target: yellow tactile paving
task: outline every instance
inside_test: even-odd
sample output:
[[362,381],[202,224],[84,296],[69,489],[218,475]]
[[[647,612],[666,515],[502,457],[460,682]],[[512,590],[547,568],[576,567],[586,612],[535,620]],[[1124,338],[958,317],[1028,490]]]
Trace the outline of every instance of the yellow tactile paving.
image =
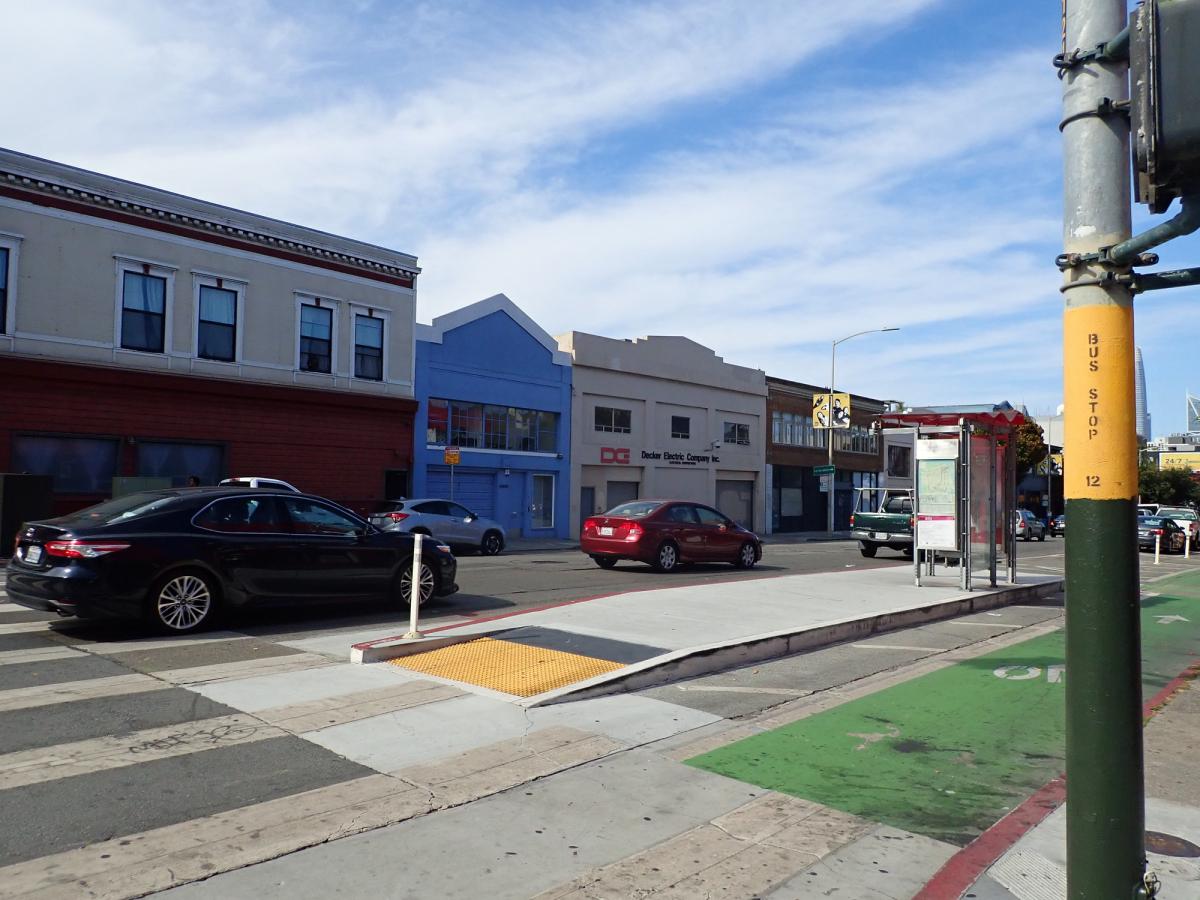
[[480,639],[388,660],[392,665],[438,677],[459,681],[522,697],[528,697],[626,667],[621,663],[491,638]]

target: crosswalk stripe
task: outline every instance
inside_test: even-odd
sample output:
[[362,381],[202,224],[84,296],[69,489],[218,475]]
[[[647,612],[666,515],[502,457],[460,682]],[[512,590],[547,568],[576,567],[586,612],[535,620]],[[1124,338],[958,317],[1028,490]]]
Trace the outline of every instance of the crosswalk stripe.
[[0,712],[10,711],[68,702],[118,696],[171,688],[170,685],[150,676],[135,673],[130,674],[0,691]]
[[307,653],[298,653],[280,656],[160,671],[154,673],[158,678],[180,685],[189,685],[244,678],[275,673],[332,665],[335,661],[319,655]]
[[191,637],[167,637],[155,639],[137,639],[121,641],[69,640],[70,645],[86,649],[89,652],[104,656],[129,652],[154,650],[230,641],[257,640],[246,635],[228,631],[214,631]]
[[48,631],[48,621],[35,621],[33,622],[22,622],[16,623],[0,624],[0,635],[6,635],[27,633],[42,632]]
[[124,767],[150,761],[179,756],[210,749],[248,743],[286,735],[285,731],[265,724],[248,714],[237,714],[153,728],[120,735],[113,735],[0,755],[0,791],[93,772]]
[[50,646],[43,648],[35,648],[0,652],[0,665],[21,664],[31,662],[38,662],[84,656],[87,654],[69,647],[61,646]]
[[452,686],[433,682],[415,681],[392,687],[386,687],[350,693],[322,699],[257,711],[255,715],[264,721],[296,733],[312,731],[464,695],[463,691]]

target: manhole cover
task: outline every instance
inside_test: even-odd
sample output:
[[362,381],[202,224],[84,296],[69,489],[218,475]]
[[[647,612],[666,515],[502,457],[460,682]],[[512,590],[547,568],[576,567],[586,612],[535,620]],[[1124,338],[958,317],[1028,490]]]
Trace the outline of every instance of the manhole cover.
[[1166,856],[1194,858],[1200,857],[1200,846],[1185,839],[1169,834],[1148,830],[1145,834],[1145,843],[1147,851]]

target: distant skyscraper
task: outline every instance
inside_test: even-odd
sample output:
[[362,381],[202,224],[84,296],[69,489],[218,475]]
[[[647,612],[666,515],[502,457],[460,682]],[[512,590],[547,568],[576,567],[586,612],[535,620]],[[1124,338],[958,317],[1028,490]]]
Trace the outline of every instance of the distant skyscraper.
[[1135,429],[1139,437],[1146,441],[1151,440],[1151,421],[1148,409],[1145,373],[1141,348],[1135,348]]

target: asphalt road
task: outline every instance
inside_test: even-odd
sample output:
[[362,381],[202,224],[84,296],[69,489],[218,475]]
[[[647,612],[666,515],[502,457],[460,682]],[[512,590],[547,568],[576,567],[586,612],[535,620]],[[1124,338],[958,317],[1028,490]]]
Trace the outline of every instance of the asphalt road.
[[[287,704],[269,693],[282,672],[309,679],[331,679],[330,660],[345,662],[351,635],[393,633],[408,622],[402,611],[368,607],[247,615],[226,623],[226,630],[186,639],[164,639],[125,625],[58,620],[19,608],[0,597],[0,803],[13,812],[0,827],[0,878],[43,871],[43,858],[108,839],[138,834],[363,778],[368,770],[311,741],[203,696],[204,684],[221,677],[257,679],[263,683],[262,708]],[[613,592],[788,574],[907,564],[899,554],[865,560],[852,542],[769,545],[762,566],[747,574],[724,565],[698,566],[666,577],[633,563],[602,571],[581,554],[559,551],[461,559],[460,594],[428,610],[427,624],[487,616]],[[873,673],[900,670],[917,660],[1059,617],[1062,608],[1052,602],[1033,608],[1014,608],[882,636],[653,690],[657,698],[730,718],[751,715],[807,693],[847,685]],[[1061,540],[1020,546],[1024,565],[1036,571],[1062,571]],[[1179,570],[1200,568],[1200,560],[1165,559],[1157,568],[1143,555],[1143,581]]]

